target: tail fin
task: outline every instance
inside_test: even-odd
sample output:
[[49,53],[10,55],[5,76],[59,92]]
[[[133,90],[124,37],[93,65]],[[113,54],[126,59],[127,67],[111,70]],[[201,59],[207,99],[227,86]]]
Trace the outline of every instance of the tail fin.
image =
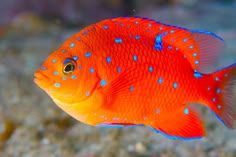
[[210,101],[208,106],[211,110],[215,112],[218,118],[228,127],[234,129],[236,128],[236,64],[234,64],[222,70],[216,72],[211,75],[213,78],[215,82],[214,86],[212,89],[212,96],[209,101]]

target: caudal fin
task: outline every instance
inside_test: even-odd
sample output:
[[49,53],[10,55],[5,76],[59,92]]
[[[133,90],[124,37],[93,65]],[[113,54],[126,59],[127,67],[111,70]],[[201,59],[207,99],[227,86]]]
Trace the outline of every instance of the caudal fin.
[[222,70],[216,72],[212,74],[213,80],[214,78],[215,83],[214,87],[212,89],[213,94],[209,101],[208,105],[210,109],[214,111],[219,119],[228,127],[234,129],[236,128],[236,64],[234,64]]

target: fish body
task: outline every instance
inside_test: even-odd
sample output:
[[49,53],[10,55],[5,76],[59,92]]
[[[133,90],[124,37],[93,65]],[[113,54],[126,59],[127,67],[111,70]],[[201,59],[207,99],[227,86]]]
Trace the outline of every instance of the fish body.
[[124,127],[147,126],[156,132],[160,133],[172,139],[198,139],[205,135],[205,131],[203,125],[203,121],[200,117],[194,106],[188,104],[197,103],[201,104],[209,108],[228,128],[235,128],[236,111],[235,98],[232,96],[236,94],[234,89],[236,85],[236,65],[232,65],[228,67],[213,73],[209,73],[209,67],[213,65],[223,49],[224,45],[223,39],[210,32],[193,30],[183,28],[164,24],[148,19],[136,17],[123,17],[105,20],[91,25],[83,29],[70,38],[59,48],[50,54],[42,66],[35,74],[35,81],[38,86],[47,92],[54,102],[65,111],[76,119],[86,124],[103,127],[119,128]]

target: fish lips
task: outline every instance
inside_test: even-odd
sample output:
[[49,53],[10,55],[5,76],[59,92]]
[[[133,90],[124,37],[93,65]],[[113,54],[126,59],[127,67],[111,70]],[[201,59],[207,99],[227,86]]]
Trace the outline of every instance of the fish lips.
[[39,86],[40,88],[45,89],[49,88],[53,83],[53,81],[45,74],[40,70],[39,70],[35,72],[34,75],[34,80],[35,84]]

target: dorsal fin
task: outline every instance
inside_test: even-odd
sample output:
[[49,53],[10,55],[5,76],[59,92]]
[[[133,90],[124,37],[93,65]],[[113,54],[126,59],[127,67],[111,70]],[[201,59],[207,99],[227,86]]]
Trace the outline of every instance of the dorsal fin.
[[199,30],[197,31],[192,31],[192,36],[198,45],[199,51],[199,62],[197,70],[203,73],[209,73],[210,71],[215,65],[219,57],[220,53],[222,53],[225,46],[223,39],[214,34],[210,32],[199,31]]

